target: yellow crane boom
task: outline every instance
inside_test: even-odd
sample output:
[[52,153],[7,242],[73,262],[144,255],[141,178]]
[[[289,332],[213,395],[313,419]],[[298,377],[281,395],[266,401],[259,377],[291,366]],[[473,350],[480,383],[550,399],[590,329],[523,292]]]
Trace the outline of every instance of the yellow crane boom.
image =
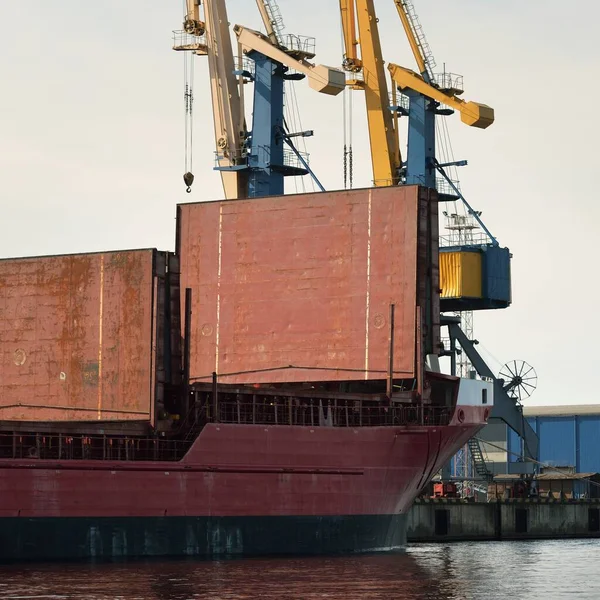
[[[394,130],[393,116],[389,109],[390,103],[375,9],[373,0],[340,0],[340,8],[345,48],[344,69],[358,75],[349,79],[347,83],[353,88],[364,90],[366,103],[374,184],[376,186],[396,184],[400,182],[401,159]],[[357,55],[360,48],[360,57]]]
[[468,102],[459,98],[451,91],[442,90],[435,86],[426,82],[423,77],[412,71],[403,67],[391,63],[387,66],[393,80],[400,90],[410,89],[460,112],[461,119],[466,125],[484,129],[490,126],[494,121],[494,109],[486,105],[470,101]]
[[338,69],[322,65],[316,65],[301,57],[297,58],[272,43],[270,38],[257,31],[235,24],[234,31],[244,53],[251,51],[256,51],[306,76],[312,89],[328,95],[338,95],[345,87],[345,80],[344,73]]

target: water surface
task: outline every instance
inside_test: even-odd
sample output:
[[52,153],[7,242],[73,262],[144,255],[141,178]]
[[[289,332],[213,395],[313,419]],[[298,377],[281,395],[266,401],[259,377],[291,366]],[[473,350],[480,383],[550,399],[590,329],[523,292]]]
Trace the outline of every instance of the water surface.
[[600,599],[600,540],[575,540],[567,541],[466,543],[413,545],[406,553],[348,557],[232,560],[214,562],[186,560],[135,561],[126,563],[17,565],[0,567],[0,599],[175,600],[210,599],[214,600],[279,599],[295,600],[334,599],[402,600],[515,599],[550,599],[577,596],[581,599]]

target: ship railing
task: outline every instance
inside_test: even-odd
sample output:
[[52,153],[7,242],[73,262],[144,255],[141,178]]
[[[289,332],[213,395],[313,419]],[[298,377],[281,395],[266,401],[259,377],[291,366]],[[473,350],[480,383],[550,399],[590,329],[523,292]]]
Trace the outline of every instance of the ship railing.
[[255,71],[255,62],[246,56],[234,56],[234,64],[236,68],[235,74],[239,76],[254,77]]
[[423,425],[428,426],[441,426],[449,424],[452,410],[448,407],[375,403],[368,403],[361,401],[315,401],[305,403],[293,398],[273,399],[269,402],[246,402],[242,400],[228,401],[219,400],[217,407],[210,416],[209,421],[233,424],[245,424],[311,426],[358,427]]
[[173,45],[173,49],[177,51],[190,51],[202,55],[207,54],[208,50],[206,35],[197,36],[189,33],[184,30],[173,30],[172,33]]
[[46,459],[60,462],[74,460],[107,461],[178,461],[183,458],[205,425],[209,423],[276,425],[347,427],[412,426],[443,426],[449,424],[452,411],[449,407],[378,402],[358,400],[310,399],[273,397],[246,401],[219,395],[216,403],[209,395],[204,397],[202,402],[195,402],[191,408],[189,419],[184,419],[175,438],[157,436],[149,438],[115,434],[109,435],[91,435],[56,433],[22,432],[0,432],[0,459]]
[[0,434],[0,458],[21,459],[44,459],[60,461],[79,460],[140,461],[176,461],[181,459],[190,447],[192,440],[172,439],[158,437],[144,438],[114,435],[88,435],[53,433],[37,433],[8,432]]
[[444,248],[455,247],[473,246],[478,247],[489,245],[492,242],[487,234],[480,232],[451,231],[451,233],[447,235],[440,235],[439,242],[439,246]]

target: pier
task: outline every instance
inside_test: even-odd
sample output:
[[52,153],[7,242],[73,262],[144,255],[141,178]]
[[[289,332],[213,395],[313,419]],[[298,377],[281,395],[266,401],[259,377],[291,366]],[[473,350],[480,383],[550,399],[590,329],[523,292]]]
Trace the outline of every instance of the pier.
[[593,538],[600,537],[600,499],[575,500],[541,499],[519,499],[495,500],[488,502],[475,502],[451,498],[417,499],[408,514],[407,533],[408,542],[477,541],[531,539]]

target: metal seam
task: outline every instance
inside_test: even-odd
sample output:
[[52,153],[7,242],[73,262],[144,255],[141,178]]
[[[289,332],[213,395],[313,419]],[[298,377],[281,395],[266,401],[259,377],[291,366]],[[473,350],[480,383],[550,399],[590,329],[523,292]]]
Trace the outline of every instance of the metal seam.
[[365,374],[365,380],[368,380],[369,376],[369,331],[370,309],[370,286],[371,264],[371,228],[372,206],[372,190],[369,190],[368,203],[367,243],[367,263],[366,286],[366,300],[365,323],[365,362],[364,366]]
[[98,390],[97,413],[98,420],[101,420],[102,416],[102,394],[103,390],[102,381],[102,356],[103,334],[103,300],[104,278],[104,253],[100,257],[100,286],[99,309],[99,336],[98,359]]
[[223,205],[221,204],[219,208],[219,223],[218,246],[218,258],[217,281],[217,304],[216,325],[215,344],[216,342],[215,359],[215,372],[219,373],[219,345],[220,323],[220,295],[221,279],[222,257],[222,239]]

